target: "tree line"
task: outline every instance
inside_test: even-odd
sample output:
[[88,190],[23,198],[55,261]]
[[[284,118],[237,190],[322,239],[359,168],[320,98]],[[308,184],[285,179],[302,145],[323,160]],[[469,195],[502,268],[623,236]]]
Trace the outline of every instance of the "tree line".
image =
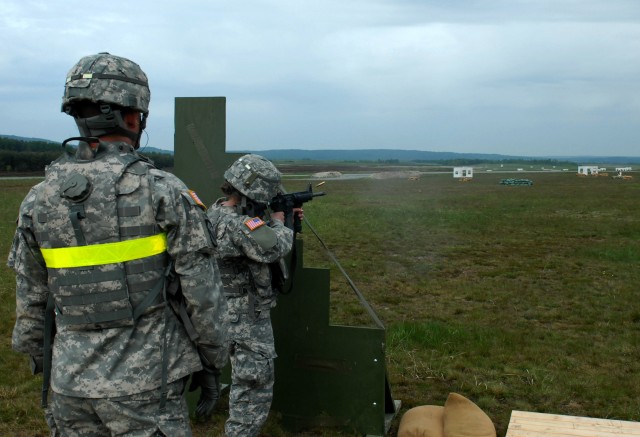
[[490,163],[510,164],[527,165],[532,165],[545,167],[562,166],[573,166],[578,165],[574,162],[565,160],[548,159],[544,158],[540,159],[522,159],[513,158],[494,160],[474,158],[457,158],[455,159],[445,159],[436,161],[432,160],[414,160],[411,162],[422,163],[437,163],[438,165],[457,166],[463,166],[482,165]]
[[[32,140],[23,140],[11,138],[0,137],[0,174],[29,173],[44,173],[45,167],[60,156],[63,152],[61,143]],[[150,152],[143,155],[151,159],[158,168],[167,170],[173,168],[174,161],[173,155],[160,153]]]

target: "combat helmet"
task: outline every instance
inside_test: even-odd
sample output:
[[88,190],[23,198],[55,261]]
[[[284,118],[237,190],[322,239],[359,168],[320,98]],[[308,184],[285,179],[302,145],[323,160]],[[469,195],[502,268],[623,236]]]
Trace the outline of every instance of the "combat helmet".
[[255,202],[267,204],[277,195],[280,189],[281,179],[281,174],[277,168],[268,160],[260,155],[252,154],[248,154],[241,157],[237,160],[225,171],[224,176],[225,180],[241,193],[249,199]]
[[[142,113],[140,132],[145,128],[149,111],[150,93],[147,77],[138,64],[128,59],[103,52],[98,54],[83,57],[72,67],[67,75],[64,94],[62,100],[62,111],[74,117],[82,135],[87,136],[99,136],[112,133],[124,134],[136,142],[136,147],[140,135],[132,133],[125,127],[122,117],[121,110],[126,108]],[[99,114],[83,118],[76,110],[76,105],[82,102],[90,102],[96,104],[99,108]]]

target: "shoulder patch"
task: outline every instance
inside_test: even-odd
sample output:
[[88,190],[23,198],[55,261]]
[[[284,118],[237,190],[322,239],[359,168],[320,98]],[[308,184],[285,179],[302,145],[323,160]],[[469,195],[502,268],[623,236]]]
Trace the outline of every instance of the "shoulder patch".
[[205,210],[207,209],[203,202],[199,199],[198,195],[192,190],[182,191],[183,196],[193,205],[196,205],[200,207]]
[[254,217],[245,221],[244,224],[248,227],[250,231],[253,231],[258,228],[266,224],[265,223],[265,222],[258,217]]

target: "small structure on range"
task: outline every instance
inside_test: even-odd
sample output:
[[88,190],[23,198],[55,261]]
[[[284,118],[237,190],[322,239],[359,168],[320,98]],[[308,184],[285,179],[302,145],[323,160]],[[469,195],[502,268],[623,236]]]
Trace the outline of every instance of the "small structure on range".
[[453,176],[454,178],[464,182],[468,181],[473,178],[473,167],[454,167],[453,170]]
[[586,165],[582,166],[578,166],[578,175],[581,176],[589,176],[593,175],[597,176],[600,170],[598,166],[592,165]]
[[633,179],[633,176],[629,175],[623,175],[623,171],[618,171],[618,174],[614,176],[611,177],[614,179],[618,179],[629,180]]

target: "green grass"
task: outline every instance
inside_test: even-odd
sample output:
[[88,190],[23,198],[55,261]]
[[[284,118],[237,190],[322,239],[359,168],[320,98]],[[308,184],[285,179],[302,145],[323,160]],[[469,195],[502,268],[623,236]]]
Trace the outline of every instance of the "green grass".
[[[500,436],[504,434],[513,409],[629,420],[640,420],[640,364],[639,257],[640,209],[637,179],[623,182],[604,177],[580,178],[573,174],[543,173],[527,176],[534,180],[534,186],[500,186],[501,175],[478,174],[468,183],[455,182],[449,175],[426,175],[417,180],[327,182],[323,188],[330,194],[305,208],[308,217],[388,327],[388,368],[395,398],[403,400],[403,411],[416,405],[443,404],[449,392],[459,392],[477,402],[492,417]],[[337,323],[368,323],[366,313],[357,309],[348,287],[340,281],[340,273],[313,247],[311,235],[305,235],[305,262],[332,268],[332,320]]]
[[[447,174],[424,175],[417,180],[387,179],[328,180],[320,189],[328,194],[304,205],[306,216],[387,326],[387,368],[394,397],[402,401],[402,409],[391,429],[396,432],[400,416],[411,407],[428,404],[443,405],[449,392],[457,392],[476,402],[493,420],[500,436],[504,436],[512,409],[626,420],[640,421],[640,233],[640,177],[625,181],[603,177],[581,178],[572,173],[527,173],[534,186],[505,186],[498,184],[506,175],[477,173],[471,182],[460,183]],[[26,359],[10,350],[10,334],[15,319],[14,278],[4,264],[0,267],[2,312],[0,349],[0,433],[44,434],[46,430],[39,407],[39,379],[30,376]],[[371,321],[338,269],[332,264],[309,229],[303,229],[305,266],[331,268],[331,321],[338,324],[371,325]],[[3,197],[0,213],[0,252],[8,254],[18,206],[32,182],[0,181]],[[218,436],[226,413],[223,403],[212,424],[195,426],[196,435]],[[272,436],[290,436],[271,417],[267,433]],[[304,190],[308,181],[286,180],[288,190]],[[315,435],[340,435],[329,431]]]
[[35,378],[31,376],[27,357],[11,351],[11,334],[15,318],[15,279],[12,272],[6,267],[6,259],[11,245],[20,203],[27,193],[30,186],[38,182],[38,178],[24,180],[0,180],[0,189],[2,193],[2,200],[0,204],[0,251],[2,258],[0,265],[0,408],[0,435],[22,436],[47,435],[39,398],[41,378]]

